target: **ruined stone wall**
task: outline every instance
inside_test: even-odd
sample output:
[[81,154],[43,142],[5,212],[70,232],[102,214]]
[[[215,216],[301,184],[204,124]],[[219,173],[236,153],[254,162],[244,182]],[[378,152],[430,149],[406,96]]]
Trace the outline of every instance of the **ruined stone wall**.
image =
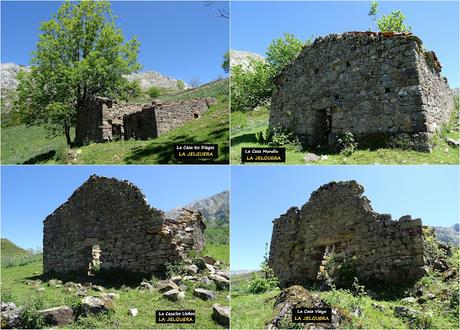
[[207,111],[209,107],[216,103],[215,98],[202,98],[198,99],[184,100],[172,103],[166,103],[156,108],[156,119],[158,136],[183,125],[188,122],[201,117],[203,113]]
[[161,102],[155,101],[150,104],[119,104],[107,98],[96,98],[87,103],[87,104],[77,120],[76,139],[77,143],[96,142],[103,142],[121,139],[146,139],[155,138],[190,121],[198,118],[217,101],[213,98],[204,98],[178,101],[178,102],[161,104]]
[[44,272],[87,272],[93,260],[93,251],[96,246],[100,251],[100,269],[120,268],[131,271],[148,273],[157,271],[168,261],[181,260],[189,250],[202,250],[204,243],[204,224],[198,211],[184,211],[176,222],[166,221],[163,212],[148,205],[142,192],[128,181],[120,181],[116,179],[96,176],[91,176],[84,184],[75,191],[69,199],[44,220],[44,230],[43,253]]
[[405,216],[394,222],[389,214],[379,214],[373,211],[369,200],[362,195],[365,189],[354,181],[332,182],[321,187],[312,194],[308,202],[300,208],[292,208],[285,214],[274,220],[270,250],[269,263],[279,280],[282,288],[293,284],[307,284],[317,280],[319,270],[326,255],[332,252],[337,263],[348,263],[352,261],[359,279],[364,282],[390,280],[396,283],[417,279],[425,274],[424,245],[421,220]]
[[333,34],[315,39],[314,43],[304,48],[300,55],[277,76],[272,98],[269,125],[271,129],[280,127],[293,132],[298,136],[304,146],[330,145],[336,142],[338,136],[350,131],[362,146],[385,144],[390,136],[407,136],[423,142],[419,149],[428,149],[426,137],[447,120],[449,112],[453,109],[453,100],[448,84],[439,74],[439,63],[431,60],[433,53],[423,51],[420,40],[412,35],[388,33],[351,32],[342,34]]

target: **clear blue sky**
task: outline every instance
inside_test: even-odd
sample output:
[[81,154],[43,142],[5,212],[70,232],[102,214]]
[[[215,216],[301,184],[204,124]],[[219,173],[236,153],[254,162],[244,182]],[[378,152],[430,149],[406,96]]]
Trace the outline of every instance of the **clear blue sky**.
[[46,216],[67,200],[73,192],[77,188],[93,174],[102,175],[130,181],[136,185],[142,190],[151,206],[167,211],[175,207],[185,205],[198,199],[204,198],[229,189],[229,168],[225,166],[161,166],[1,166],[1,237],[9,239],[23,248],[35,248],[42,245],[42,223]]
[[[376,25],[372,23],[368,14],[370,6],[370,1],[339,2],[335,1],[281,2],[241,2],[233,1],[231,5],[231,49],[251,51],[264,55],[267,47],[274,38],[282,37],[285,32],[291,33],[303,40],[333,33],[339,33],[349,31],[366,31],[371,27],[373,31],[377,30]],[[435,51],[443,67],[442,74],[447,77],[452,88],[459,86],[459,20],[458,16],[459,8],[458,1],[415,1],[379,1],[379,17],[383,14],[387,14],[396,9],[402,10],[406,17],[406,24],[412,27],[412,31],[423,40],[425,48]]]
[[[216,17],[218,8],[228,9],[228,2],[218,2],[208,7],[203,1],[189,2],[178,2],[112,1],[112,7],[113,13],[118,16],[118,25],[122,30],[126,39],[137,36],[141,43],[139,62],[143,65],[144,71],[151,70],[188,82],[195,77],[204,83],[226,75],[221,67],[224,53],[229,49],[229,26],[228,19]],[[19,64],[28,64],[38,38],[39,26],[40,22],[49,20],[63,2],[45,1],[41,2],[35,1],[17,2],[1,1],[2,36],[2,62],[13,62]]]
[[320,186],[331,181],[349,180],[354,179],[365,187],[364,195],[368,197],[374,210],[380,213],[391,214],[394,220],[404,215],[410,215],[414,218],[421,218],[424,225],[451,226],[459,221],[459,197],[458,186],[459,174],[457,166],[423,166],[271,166],[267,167],[233,166],[231,186],[231,270],[257,269],[263,259],[265,244],[270,242],[272,229],[272,220],[283,214],[292,206],[301,207],[309,198],[311,193]]

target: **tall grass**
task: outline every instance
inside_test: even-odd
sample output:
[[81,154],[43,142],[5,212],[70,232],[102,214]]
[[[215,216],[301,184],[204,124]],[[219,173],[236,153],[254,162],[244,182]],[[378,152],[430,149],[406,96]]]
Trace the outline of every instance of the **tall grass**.
[[14,267],[19,266],[23,266],[31,263],[36,261],[40,261],[44,258],[42,254],[20,254],[22,255],[6,256],[2,256],[1,261],[1,267],[6,268]]

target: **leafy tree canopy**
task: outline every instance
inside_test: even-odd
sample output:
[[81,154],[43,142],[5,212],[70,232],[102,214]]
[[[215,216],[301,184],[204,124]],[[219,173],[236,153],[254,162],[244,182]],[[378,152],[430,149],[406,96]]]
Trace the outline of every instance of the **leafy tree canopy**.
[[16,104],[24,122],[28,124],[46,124],[52,134],[65,133],[69,145],[71,142],[69,129],[76,124],[76,119],[88,100],[96,96],[110,97],[115,98],[126,93],[127,89],[137,89],[125,79],[124,75],[134,72],[140,69],[137,59],[140,43],[134,38],[125,42],[122,32],[115,24],[115,17],[112,13],[109,1],[82,1],[75,4],[66,0],[52,19],[39,25],[41,33],[31,63],[31,73],[23,72],[19,74],[18,99]]

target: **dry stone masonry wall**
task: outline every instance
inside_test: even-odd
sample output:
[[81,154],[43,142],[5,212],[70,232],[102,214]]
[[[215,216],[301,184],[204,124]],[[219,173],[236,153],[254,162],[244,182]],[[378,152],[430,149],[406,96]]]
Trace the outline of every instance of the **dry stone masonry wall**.
[[116,268],[136,272],[152,273],[160,270],[166,262],[182,260],[190,250],[200,251],[204,245],[204,232],[205,226],[198,211],[184,209],[176,221],[165,219],[163,211],[150,207],[141,191],[135,186],[127,181],[93,175],[71,195],[69,199],[44,220],[43,260],[45,273],[52,272],[62,273],[73,272],[87,273],[94,264],[94,255],[98,255],[100,269]]
[[293,207],[274,221],[270,250],[269,262],[282,287],[298,284],[305,285],[316,281],[325,257],[333,251],[335,261],[339,264],[352,260],[359,280],[366,282],[390,280],[396,283],[417,279],[425,274],[424,243],[421,220],[405,216],[394,222],[389,214],[379,214],[373,211],[368,198],[362,195],[364,191],[363,187],[353,180],[345,182],[332,182],[322,186],[312,194],[308,202],[300,208]]
[[342,34],[334,34],[317,38],[312,45],[306,46],[299,56],[283,70],[277,78],[272,98],[269,124],[271,129],[280,128],[294,132],[300,139],[304,146],[333,145],[340,135],[350,131],[362,146],[385,145],[391,137],[406,138],[413,143],[411,148],[429,151],[429,137],[447,121],[453,108],[453,96],[446,80],[440,76],[441,66],[434,53],[425,51],[420,40],[416,36],[409,34],[362,32],[350,32]]
[[104,98],[96,98],[87,103],[87,104],[77,119],[76,132],[76,140],[78,143],[91,142],[102,142],[123,139],[144,139],[155,138],[171,130],[181,126],[188,122],[198,118],[212,106],[217,101],[213,98],[207,98],[184,100],[172,103],[163,103],[155,101],[150,104],[119,104],[110,99]]

